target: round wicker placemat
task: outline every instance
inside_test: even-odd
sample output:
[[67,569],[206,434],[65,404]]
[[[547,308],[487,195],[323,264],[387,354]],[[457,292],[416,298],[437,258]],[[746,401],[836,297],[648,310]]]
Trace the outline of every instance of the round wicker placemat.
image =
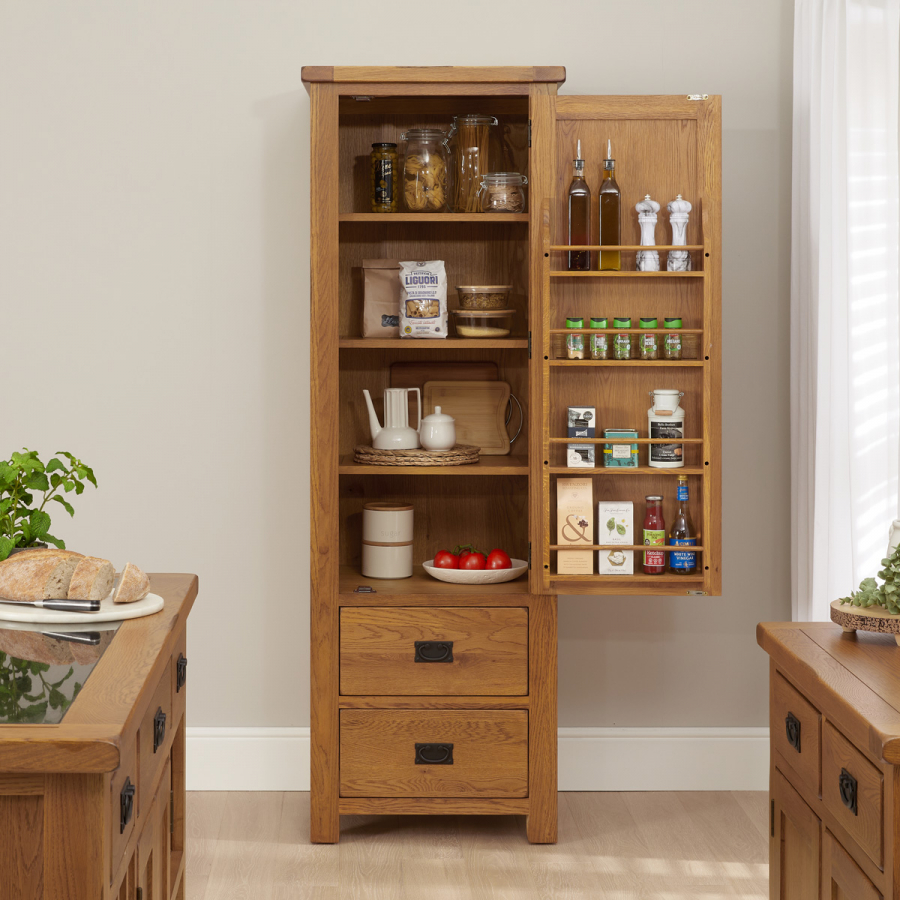
[[450,451],[431,451],[420,449],[398,450],[385,450],[375,449],[369,446],[356,446],[354,453],[354,461],[360,464],[382,466],[457,466],[477,463],[479,461],[480,447],[458,444]]

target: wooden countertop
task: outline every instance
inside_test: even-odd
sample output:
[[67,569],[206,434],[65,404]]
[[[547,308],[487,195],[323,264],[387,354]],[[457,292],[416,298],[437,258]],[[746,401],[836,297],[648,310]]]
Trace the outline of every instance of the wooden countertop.
[[806,695],[824,698],[820,711],[840,724],[850,738],[869,749],[873,756],[894,765],[900,765],[900,649],[892,636],[866,632],[844,633],[839,626],[829,623],[762,623],[757,626],[757,641],[781,670],[789,676]]
[[191,574],[151,574],[151,590],[165,599],[164,610],[150,616],[124,621],[61,723],[54,725],[0,725],[0,773],[50,772],[63,773],[101,773],[114,771],[119,766],[119,743],[123,734],[136,728],[136,718],[146,704],[174,649],[176,637],[183,627],[198,592],[198,577]]

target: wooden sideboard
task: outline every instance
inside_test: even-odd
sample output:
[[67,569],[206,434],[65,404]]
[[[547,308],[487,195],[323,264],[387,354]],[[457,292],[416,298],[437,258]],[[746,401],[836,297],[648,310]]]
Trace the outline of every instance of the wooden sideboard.
[[34,900],[169,900],[184,897],[185,781],[186,621],[198,590],[197,576],[186,574],[152,574],[151,590],[165,598],[165,607],[159,614],[122,623],[59,724],[0,724],[0,897]]
[[900,651],[892,636],[867,633],[845,634],[832,623],[781,623],[758,625],[757,640],[771,657],[770,712],[771,746],[770,797],[770,897],[774,900],[857,900],[900,899]]

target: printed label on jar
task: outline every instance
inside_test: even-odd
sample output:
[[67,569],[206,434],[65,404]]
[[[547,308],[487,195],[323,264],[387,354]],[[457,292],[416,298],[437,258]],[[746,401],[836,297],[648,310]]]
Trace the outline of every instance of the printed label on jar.
[[632,454],[632,444],[612,444],[612,457],[615,459],[630,459]]
[[655,351],[657,348],[657,340],[655,334],[641,335],[641,346],[644,351]]
[[687,484],[678,484],[677,489],[677,500],[680,502],[687,502],[689,498],[688,493],[688,488]]
[[[683,465],[683,444],[650,444],[650,462],[658,462],[677,463]],[[683,438],[683,423],[676,423],[650,422],[650,437],[655,439],[678,438]]]
[[681,335],[677,334],[667,334],[665,338],[665,350],[668,355],[672,356],[680,353],[682,348]]
[[630,359],[631,353],[631,339],[630,335],[625,334],[615,335],[614,346],[615,359],[624,360]]
[[375,161],[375,201],[381,203],[391,203],[393,199],[393,167],[391,159],[379,159]]
[[[696,553],[684,551],[672,551],[670,554],[670,565],[672,569],[692,569],[696,567]],[[691,547],[696,546],[696,538],[690,538],[686,539],[671,539],[671,545]]]
[[[661,530],[653,530],[643,529],[643,544],[649,546],[665,544],[665,531]],[[657,566],[661,567],[665,565],[665,553],[662,551],[645,551],[644,556],[644,566]]]
[[590,346],[592,357],[605,359],[608,353],[608,336],[605,334],[592,334],[590,337]]

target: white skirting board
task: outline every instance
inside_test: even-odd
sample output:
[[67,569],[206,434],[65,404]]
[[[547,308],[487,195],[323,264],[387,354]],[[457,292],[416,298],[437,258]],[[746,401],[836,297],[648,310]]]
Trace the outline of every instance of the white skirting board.
[[[559,728],[559,790],[564,791],[676,791],[699,790],[768,790],[769,738],[768,728],[568,728]],[[187,727],[187,789],[194,791],[309,791],[310,729],[306,728],[261,728]]]

